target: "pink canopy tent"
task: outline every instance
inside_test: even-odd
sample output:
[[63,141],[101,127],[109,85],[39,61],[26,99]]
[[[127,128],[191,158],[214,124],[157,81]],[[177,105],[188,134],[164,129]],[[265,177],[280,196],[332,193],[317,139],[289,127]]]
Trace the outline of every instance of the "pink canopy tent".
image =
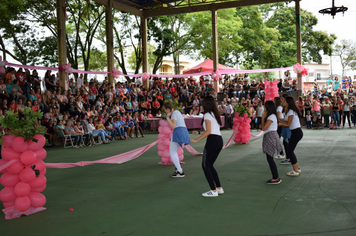
[[[203,62],[188,70],[183,71],[183,74],[190,74],[203,72],[208,71],[212,71],[213,69],[213,60],[209,59],[208,59]],[[219,70],[237,70],[233,68],[232,68],[219,64],[218,67]]]

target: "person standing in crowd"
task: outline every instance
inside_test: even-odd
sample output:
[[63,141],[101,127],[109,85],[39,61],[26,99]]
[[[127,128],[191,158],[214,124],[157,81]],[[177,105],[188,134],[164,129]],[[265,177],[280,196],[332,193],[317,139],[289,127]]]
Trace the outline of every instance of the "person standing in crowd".
[[351,128],[350,117],[350,107],[349,102],[347,98],[344,99],[344,100],[342,112],[343,122],[343,128],[345,127],[345,123],[346,117],[349,125],[349,128]]
[[262,116],[262,129],[264,132],[263,141],[262,148],[263,146],[263,151],[266,155],[272,175],[272,179],[267,180],[265,184],[278,184],[283,181],[279,178],[277,167],[273,159],[274,154],[282,152],[282,145],[280,141],[279,136],[277,132],[278,126],[278,122],[276,108],[275,104],[271,101],[266,101],[265,106],[264,112]]
[[332,118],[336,127],[340,128],[341,123],[340,120],[340,112],[339,114],[340,108],[337,102],[337,100],[334,96],[332,104]]
[[[202,104],[204,113],[204,117],[202,121],[202,124],[205,130],[199,138],[195,139],[191,138],[191,142],[198,142],[205,138],[207,138],[203,153],[203,157],[202,166],[205,176],[210,186],[210,190],[202,194],[203,197],[216,197],[220,194],[225,193],[221,185],[217,172],[213,166],[219,155],[219,154],[223,147],[223,141],[220,130],[221,122],[220,115],[213,97],[208,96],[204,98]],[[193,131],[193,134],[197,135],[201,132],[197,131]]]
[[177,151],[180,146],[181,148],[183,144],[185,145],[189,145],[190,143],[190,137],[187,129],[185,123],[184,119],[182,115],[178,110],[174,110],[173,105],[172,103],[168,102],[164,104],[164,108],[167,115],[167,120],[170,126],[173,130],[172,139],[171,137],[170,143],[169,150],[172,162],[173,162],[176,168],[176,170],[172,175],[173,178],[178,178],[185,177],[184,171],[181,167]]
[[231,102],[229,101],[227,102],[226,111],[226,118],[228,125],[228,129],[231,129],[232,127],[232,121],[233,107],[231,106]]
[[287,158],[291,160],[290,161],[293,167],[293,170],[287,173],[288,176],[299,176],[301,170],[298,163],[297,158],[294,152],[295,149],[298,143],[302,138],[303,134],[299,120],[301,116],[300,110],[297,107],[295,101],[292,97],[286,97],[283,103],[286,112],[285,119],[280,122],[279,125],[283,127],[289,127],[291,134],[288,144],[286,152],[287,154]]

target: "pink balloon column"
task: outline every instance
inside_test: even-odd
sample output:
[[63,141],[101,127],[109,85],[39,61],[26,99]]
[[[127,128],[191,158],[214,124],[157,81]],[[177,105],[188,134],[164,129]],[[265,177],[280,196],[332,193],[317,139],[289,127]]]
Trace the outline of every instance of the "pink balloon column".
[[4,147],[1,152],[3,158],[0,163],[0,167],[7,164],[11,164],[9,166],[1,171],[0,183],[5,187],[0,192],[0,199],[3,203],[4,207],[3,211],[6,219],[10,219],[19,217],[22,215],[27,215],[46,209],[42,207],[46,204],[46,198],[41,192],[45,190],[47,181],[45,176],[46,170],[44,160],[47,154],[43,147],[45,143],[45,138],[41,135],[35,135],[34,139],[38,139],[38,143],[30,140],[26,141],[23,137],[17,137],[14,135],[8,135],[3,138],[3,145]]
[[[162,161],[158,164],[167,165],[173,165],[173,163],[170,157],[169,149],[170,141],[173,131],[166,120],[160,120],[159,125],[158,132],[159,130],[158,139],[160,140],[158,146],[158,155],[162,157],[161,160]],[[183,150],[182,148],[179,148],[178,151],[179,160],[181,161],[184,159]]]
[[278,88],[278,81],[276,80],[272,82],[268,81],[266,81],[265,84],[266,87],[264,91],[265,91],[265,101],[273,101],[275,97],[279,97]]
[[238,129],[238,131],[235,137],[234,142],[237,143],[241,143],[246,144],[251,139],[250,126],[251,120],[252,119],[248,118],[248,114],[246,113],[242,116],[241,117],[239,113],[235,113],[233,120],[233,130]]

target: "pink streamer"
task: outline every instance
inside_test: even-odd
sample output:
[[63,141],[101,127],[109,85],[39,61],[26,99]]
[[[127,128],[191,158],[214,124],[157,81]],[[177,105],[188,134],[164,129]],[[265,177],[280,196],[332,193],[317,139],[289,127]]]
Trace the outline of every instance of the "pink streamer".
[[159,141],[160,140],[158,140],[154,142],[145,146],[121,154],[106,158],[95,161],[83,161],[75,163],[45,163],[47,169],[48,168],[70,168],[79,166],[83,167],[84,166],[96,164],[121,164],[134,159],[138,157],[151,148],[156,145]]
[[0,167],[0,171],[4,170],[5,169],[15,162],[16,162],[16,160],[12,160],[10,161],[9,161],[5,164],[1,166]]
[[42,211],[46,210],[46,208],[44,207],[36,207],[32,206],[26,211],[22,212],[16,209],[15,206],[11,206],[13,207],[9,207],[2,210],[3,211],[5,215],[5,219],[7,219],[7,220],[21,217],[23,215],[29,215]]
[[27,69],[36,70],[34,69],[39,70],[46,70],[57,71],[60,69],[57,67],[49,67],[33,66],[23,65],[11,63],[7,63],[8,66],[17,67]]
[[255,137],[259,137],[265,132],[261,131],[258,135],[255,135],[251,133],[251,136]]

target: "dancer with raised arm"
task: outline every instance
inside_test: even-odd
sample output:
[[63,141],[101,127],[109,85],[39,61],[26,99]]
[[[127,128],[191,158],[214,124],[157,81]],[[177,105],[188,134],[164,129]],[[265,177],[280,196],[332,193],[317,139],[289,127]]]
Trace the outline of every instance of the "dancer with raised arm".
[[182,147],[184,143],[184,145],[189,145],[190,143],[190,137],[187,129],[185,123],[184,119],[182,115],[179,110],[174,110],[172,103],[168,102],[164,104],[164,108],[167,115],[166,117],[168,122],[170,126],[173,130],[173,133],[170,142],[169,150],[171,159],[174,164],[176,168],[176,170],[172,175],[173,178],[180,178],[185,177],[184,171],[181,167],[178,154],[177,152],[179,147]]
[[[199,138],[195,139],[191,138],[191,142],[198,142],[207,137],[207,140],[204,149],[203,154],[202,167],[204,171],[205,176],[208,182],[210,187],[209,191],[202,194],[203,197],[216,197],[220,194],[225,193],[221,185],[217,172],[213,166],[223,146],[223,140],[221,136],[220,130],[221,122],[220,115],[213,97],[208,96],[203,99],[202,105],[204,117],[202,123],[205,130]],[[195,131],[192,133],[196,135],[201,132]]]

